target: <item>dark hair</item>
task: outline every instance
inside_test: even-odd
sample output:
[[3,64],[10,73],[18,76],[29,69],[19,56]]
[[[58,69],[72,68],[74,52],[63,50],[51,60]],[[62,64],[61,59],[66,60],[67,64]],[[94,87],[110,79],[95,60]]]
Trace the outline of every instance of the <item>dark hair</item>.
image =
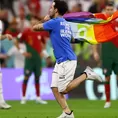
[[111,2],[107,2],[106,5],[106,6],[113,7],[114,7],[114,2],[112,0]]
[[55,6],[54,4],[54,8],[58,10],[58,12],[60,15],[64,15],[68,10],[68,6],[67,3],[63,0],[54,0]]
[[[77,6],[80,10],[80,11],[84,11],[82,9],[82,4],[80,3],[78,3]],[[79,11],[78,10],[78,12],[79,12]]]

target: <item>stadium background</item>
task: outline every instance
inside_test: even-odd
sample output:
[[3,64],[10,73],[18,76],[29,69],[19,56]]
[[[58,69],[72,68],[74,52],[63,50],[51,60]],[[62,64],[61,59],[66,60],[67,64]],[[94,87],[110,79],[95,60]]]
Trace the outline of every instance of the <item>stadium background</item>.
[[[3,21],[4,25],[4,32],[2,33],[5,33],[11,24],[16,24],[14,23],[19,22],[19,18],[23,15],[25,16],[24,19],[24,23],[20,23],[24,29],[29,23],[29,18],[30,14],[37,15],[41,18],[42,18],[47,14],[51,4],[52,0],[0,0],[0,8],[1,6],[0,15],[0,19]],[[20,100],[21,96],[21,84],[23,77],[23,69],[21,68],[15,68],[14,60],[15,58],[14,56],[10,56],[10,58],[6,59],[5,55],[4,58],[0,57],[0,62],[2,66],[3,78],[3,84],[4,96],[6,100]],[[82,102],[80,105],[83,104],[86,105],[91,105],[86,103],[88,102],[83,100],[84,99],[95,100],[99,99],[104,100],[105,98],[104,88],[103,84],[96,82],[87,81],[83,83],[77,88],[68,94],[68,98],[73,98],[82,99]],[[75,77],[76,77],[81,74],[81,73],[85,68],[88,64],[90,66],[104,78],[101,68],[101,64],[96,62],[93,58],[91,45],[85,43],[83,44],[84,43],[80,44],[72,45],[75,52],[78,57],[78,66],[76,70]],[[52,51],[51,44],[49,39],[47,39],[46,45],[46,49],[49,55],[50,55],[50,59],[48,60],[43,59],[43,73],[41,79],[41,94],[44,99],[49,100],[54,99],[54,98],[51,91],[49,87],[51,76],[51,74],[55,61]],[[73,12],[74,10],[81,11],[89,11],[94,13],[99,12],[103,12],[104,10],[105,5],[108,0],[65,0],[68,2],[70,11]],[[13,42],[11,41],[5,40],[0,42],[0,54],[4,55],[9,54],[8,51],[12,48],[13,44]],[[118,89],[116,85],[116,81],[114,73],[112,76],[111,83],[111,87],[112,91],[111,96],[112,100],[117,100],[118,98]],[[33,79],[33,75],[32,75],[30,84],[29,85],[29,89],[27,92],[27,98],[32,100],[36,98],[34,94],[35,92],[32,87]],[[115,2],[116,10],[117,8],[118,0],[112,0]],[[102,107],[102,103],[101,103],[97,101],[98,108],[100,108],[100,104]],[[114,118],[109,115],[107,118]],[[77,8],[73,7],[73,6],[77,5]],[[108,114],[105,111],[104,115]],[[87,115],[91,118],[92,118],[91,115]],[[72,101],[68,101],[71,103],[72,105]],[[5,117],[0,117],[1,118],[7,118]],[[20,108],[22,109],[20,105],[19,110]],[[97,8],[94,6],[98,6]],[[95,107],[94,104],[93,107]],[[22,27],[21,30],[22,32]],[[31,105],[33,104],[32,102]],[[94,114],[93,117],[94,118]],[[117,118],[117,114],[116,117]]]
[[[31,14],[37,15],[42,18],[47,14],[50,7],[51,1],[52,0],[11,0],[10,3],[6,0],[0,1],[1,6],[0,15],[0,19],[2,19],[4,23],[4,34],[11,23],[15,23],[21,16],[19,15],[23,15],[25,16],[24,21],[24,26],[22,27],[27,27],[25,23],[29,23],[28,15]],[[100,67],[100,64],[96,63],[96,62],[93,58],[92,54],[92,50],[91,45],[87,44],[76,44],[72,46],[75,52],[78,57],[78,66],[76,70],[75,77],[77,77],[87,65],[89,65],[94,68],[99,68],[99,74],[101,71],[101,76],[102,74]],[[77,2],[78,6],[78,9],[74,9],[76,10],[81,11],[90,11],[94,13],[96,12],[95,9],[91,9],[94,4],[95,1],[89,0],[67,0],[69,7],[70,10],[73,10]],[[73,97],[80,98],[88,98],[86,88],[86,83],[83,83],[81,86],[72,91],[69,95],[69,97],[75,98]],[[7,75],[11,74],[9,71],[14,68],[14,72],[18,70],[18,67],[16,70],[14,63],[14,57],[13,55],[8,59],[1,59],[2,65],[3,68],[7,68],[4,70],[9,72],[8,73]],[[49,63],[51,64],[47,64],[46,60],[44,58],[43,63],[43,67],[46,68],[52,68],[53,70],[53,66],[55,62],[52,51],[52,50],[49,38],[47,41],[46,48],[47,51],[51,57],[51,61]],[[13,46],[13,42],[11,41],[5,40],[1,42],[1,51],[0,53],[5,54],[7,54],[9,49]],[[95,91],[94,91],[97,98],[100,98],[101,96],[104,96],[104,90],[100,91],[98,89],[99,83],[98,83],[94,83]],[[105,4],[106,0],[98,0],[98,3],[96,2],[102,9],[98,10],[98,12],[102,12],[104,9]],[[113,74],[112,80],[113,85],[116,89],[115,81],[115,77]],[[5,79],[3,73],[3,81],[7,81],[8,78],[11,79],[11,77],[5,76]],[[3,84],[5,95],[6,97],[8,91],[5,89],[7,85],[5,85]],[[117,92],[116,95],[113,95],[112,99],[116,99],[117,98],[113,96],[117,96]],[[116,5],[116,9],[117,7],[117,0],[115,1]],[[91,99],[94,99],[94,95],[93,98],[91,95]],[[19,75],[16,75],[16,79],[18,76]],[[5,72],[4,72],[5,74],[7,73]],[[95,86],[97,84],[96,88]],[[22,28],[21,31],[23,30]]]

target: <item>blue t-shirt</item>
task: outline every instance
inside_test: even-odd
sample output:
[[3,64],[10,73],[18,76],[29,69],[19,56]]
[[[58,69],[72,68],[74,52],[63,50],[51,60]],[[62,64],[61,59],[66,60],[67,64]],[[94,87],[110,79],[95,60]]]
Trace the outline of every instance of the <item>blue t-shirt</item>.
[[69,60],[76,60],[77,58],[72,49],[70,42],[72,37],[72,33],[71,28],[69,24],[65,19],[61,17],[56,17],[58,18],[54,18],[44,23],[43,26],[44,30],[46,30],[50,32],[50,36],[53,48],[54,53],[56,60],[57,63],[59,63]]

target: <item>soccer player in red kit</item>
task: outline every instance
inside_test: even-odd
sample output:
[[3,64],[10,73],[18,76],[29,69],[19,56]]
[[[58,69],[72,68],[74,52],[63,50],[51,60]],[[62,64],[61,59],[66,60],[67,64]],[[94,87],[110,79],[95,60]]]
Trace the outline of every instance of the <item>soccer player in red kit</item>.
[[18,21],[17,23],[16,19],[13,19],[10,23],[10,24],[9,28],[5,31],[5,34],[9,34],[13,36],[11,37],[15,37],[13,38],[17,37],[17,36],[20,32],[18,28]]
[[[22,48],[21,50],[18,46],[18,40],[16,44],[20,52],[26,57],[25,60],[24,75],[25,75],[24,80],[22,86],[22,92],[23,98],[22,96],[21,104],[25,104],[26,102],[26,91],[28,80],[32,73],[34,73],[35,78],[35,82],[36,96],[37,96],[36,98],[36,102],[39,103],[43,104],[47,104],[47,102],[42,100],[40,97],[40,87],[39,80],[42,70],[42,54],[44,47],[45,43],[45,39],[47,35],[47,32],[44,31],[36,32],[31,29],[31,27],[26,29],[25,30],[25,31],[18,35],[18,37],[19,41],[23,41],[24,42],[26,46],[27,52],[25,52]],[[35,24],[38,20],[38,18],[36,17],[32,17],[31,20],[31,26]]]
[[[113,70],[116,76],[117,74],[117,80],[118,78],[118,48],[115,46],[114,45],[112,42],[107,42],[102,44],[101,54],[103,73],[105,76],[105,89],[106,101],[104,107],[105,108],[109,108],[111,106],[110,97],[110,81],[112,72]],[[112,2],[111,2],[107,4],[105,8],[105,12],[106,18],[104,19],[106,19],[111,16],[112,16],[112,15],[114,12],[114,6]],[[98,53],[97,50],[97,46],[94,46],[94,54],[93,52],[95,60],[99,61],[100,58]],[[117,20],[113,20],[115,21],[112,21],[112,26],[115,31],[118,31],[118,22]],[[113,40],[118,40],[118,37],[117,37]],[[117,91],[116,92],[117,94]]]

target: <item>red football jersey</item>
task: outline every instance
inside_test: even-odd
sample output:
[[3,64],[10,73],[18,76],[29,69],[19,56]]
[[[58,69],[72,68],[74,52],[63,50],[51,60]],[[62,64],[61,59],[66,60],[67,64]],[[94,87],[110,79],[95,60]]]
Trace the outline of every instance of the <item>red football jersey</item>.
[[16,38],[17,36],[20,32],[15,30],[16,31],[12,31],[12,29],[7,29],[5,33],[6,34],[10,34],[14,37]]
[[29,43],[27,44],[31,46],[31,48],[33,48],[39,53],[42,51],[43,45],[45,42],[45,36],[46,38],[48,33],[45,31],[41,31],[37,32],[33,31],[29,28],[27,28],[27,30],[26,28],[22,34],[21,38],[19,39],[22,41],[26,41],[24,42]]
[[[117,19],[113,21],[112,22],[112,26],[114,30],[114,31],[118,32],[118,19]],[[111,41],[117,48],[118,46],[118,37],[117,37],[112,40]],[[106,15],[106,18],[110,17],[108,16],[110,15]]]

